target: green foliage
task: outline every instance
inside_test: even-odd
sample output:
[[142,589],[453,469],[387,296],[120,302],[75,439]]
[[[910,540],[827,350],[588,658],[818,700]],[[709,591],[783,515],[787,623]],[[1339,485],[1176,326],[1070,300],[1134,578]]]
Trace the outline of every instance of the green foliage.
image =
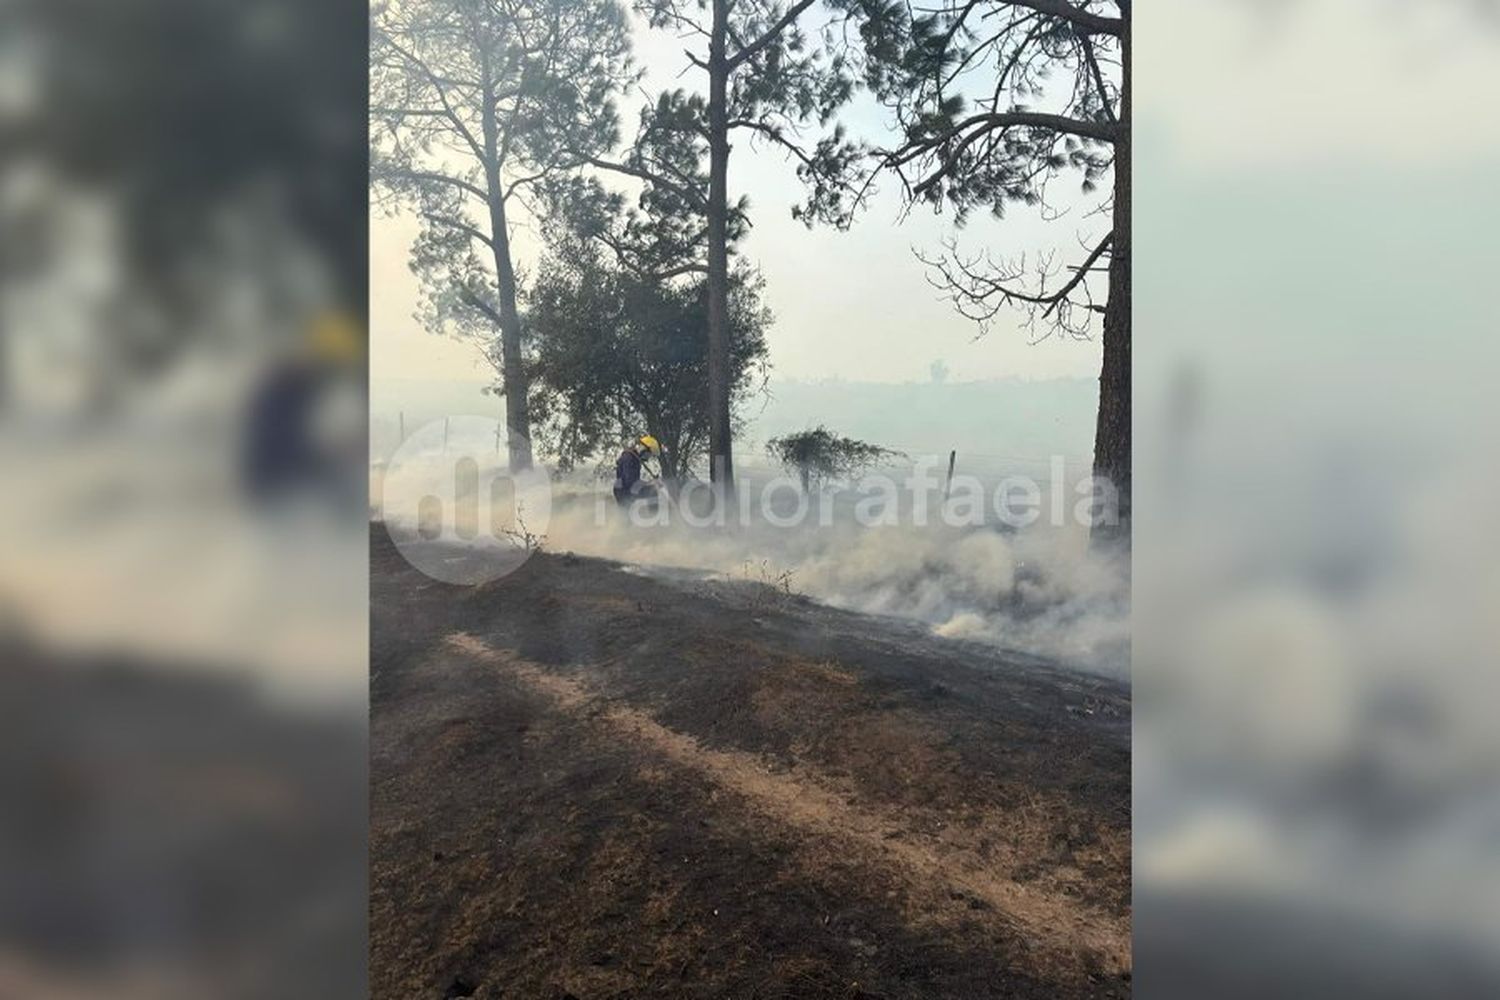
[[[840,224],[848,222],[852,185],[862,178],[866,149],[833,120],[835,115],[853,96],[861,76],[841,27],[847,14],[834,5],[825,10],[802,2],[790,5],[772,0],[736,0],[728,6],[725,40],[726,71],[725,114],[729,134],[741,134],[749,145],[777,149],[792,163],[808,194],[804,203],[793,207],[793,215],[810,223],[819,219]],[[673,178],[674,173],[652,155],[651,144],[667,134],[702,141],[711,129],[706,98],[675,91],[644,111],[641,130],[631,153],[657,177]],[[690,67],[704,71],[707,91],[712,23],[712,0],[636,0],[636,8],[651,26],[703,41],[699,53],[688,52]],[[745,226],[745,202],[729,206],[731,223]],[[824,21],[811,31],[808,25],[821,15]],[[706,179],[698,189],[706,205]],[[814,128],[821,133],[810,139],[805,134]]]
[[771,439],[765,447],[768,455],[797,474],[805,491],[825,479],[854,477],[879,460],[901,456],[901,452],[854,439],[840,436],[820,425],[815,428]]
[[[606,187],[597,176],[575,175],[557,178],[542,187],[548,241],[584,238],[604,246],[621,266],[640,275],[665,279],[689,273],[706,273],[707,145],[699,126],[704,114],[702,98],[680,90],[661,93],[655,103],[641,111],[637,136],[619,163],[605,168],[646,182],[633,202]],[[728,207],[726,236],[730,249],[749,231],[747,200]]]
[[[702,458],[708,440],[706,282],[702,276],[671,282],[660,281],[624,267],[595,241],[562,240],[545,261],[530,293],[527,330],[532,353],[533,409],[544,440],[567,467],[596,457],[610,458],[621,441],[649,432],[663,443],[662,472],[671,481],[686,475]],[[769,365],[765,332],[772,318],[761,302],[762,281],[747,265],[732,274],[730,292],[731,399],[741,403],[763,388]]]

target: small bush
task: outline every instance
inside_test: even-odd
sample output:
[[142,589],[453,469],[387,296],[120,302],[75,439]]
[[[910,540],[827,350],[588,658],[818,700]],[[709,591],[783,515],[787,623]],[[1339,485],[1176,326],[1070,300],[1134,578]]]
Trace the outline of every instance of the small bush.
[[772,439],[766,445],[767,454],[798,476],[804,491],[809,491],[824,479],[856,476],[877,461],[902,455],[899,451],[838,435],[821,426]]

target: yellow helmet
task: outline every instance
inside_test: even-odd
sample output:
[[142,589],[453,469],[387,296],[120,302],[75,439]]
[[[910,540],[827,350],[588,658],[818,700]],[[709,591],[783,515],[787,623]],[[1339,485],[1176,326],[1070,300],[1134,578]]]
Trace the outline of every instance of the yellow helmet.
[[344,312],[329,310],[318,315],[309,325],[307,331],[307,343],[312,356],[322,362],[350,364],[358,362],[363,353],[363,338],[352,316]]
[[657,439],[647,433],[638,439],[638,443],[654,455],[660,455],[661,451],[660,445]]

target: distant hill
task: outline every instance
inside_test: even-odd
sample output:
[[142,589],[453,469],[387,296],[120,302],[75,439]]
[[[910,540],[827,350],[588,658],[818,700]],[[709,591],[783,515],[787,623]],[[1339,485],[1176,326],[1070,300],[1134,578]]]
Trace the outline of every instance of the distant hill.
[[757,402],[747,410],[752,420],[745,436],[756,450],[770,437],[822,424],[840,433],[912,453],[946,453],[950,448],[970,454],[1012,458],[1043,458],[1056,454],[1086,462],[1092,453],[1098,382],[1080,377],[1032,381],[1011,379],[960,382],[864,383],[839,380],[773,382],[763,410]]
[[[913,454],[944,454],[954,448],[967,458],[1033,461],[1057,454],[1086,466],[1092,453],[1098,382],[1084,377],[1041,380],[1002,379],[966,382],[867,383],[833,379],[817,381],[773,380],[766,398],[753,400],[746,408],[747,423],[740,452],[746,458],[760,459],[764,442],[771,437],[823,424],[834,431]],[[485,383],[415,379],[388,379],[371,382],[372,447],[377,455],[395,445],[399,413],[404,415],[408,434],[428,420],[461,414],[501,416],[501,400],[482,391]]]

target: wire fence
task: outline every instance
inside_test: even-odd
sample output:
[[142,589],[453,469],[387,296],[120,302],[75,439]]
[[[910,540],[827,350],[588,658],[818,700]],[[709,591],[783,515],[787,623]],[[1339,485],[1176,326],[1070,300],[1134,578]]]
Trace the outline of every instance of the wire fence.
[[[1014,476],[1046,481],[1059,477],[1070,485],[1092,475],[1092,459],[1074,454],[1020,454],[998,451],[973,451],[957,448],[938,449],[897,443],[886,445],[899,454],[871,464],[861,472],[904,478],[931,473],[946,481],[952,461],[951,477],[973,477],[988,483]],[[387,461],[418,427],[401,415],[394,419],[386,418],[371,423],[370,442],[372,463]],[[795,471],[774,460],[752,442],[740,444],[734,462],[736,474],[760,480],[795,475]],[[613,475],[614,454],[603,454],[571,465],[571,475],[583,478],[608,478]],[[481,441],[454,442],[452,446],[478,458],[476,448],[502,462],[505,454],[503,432]],[[688,474],[696,478],[707,478],[707,460],[701,460],[691,465]],[[538,455],[538,459],[557,468],[556,456]],[[425,418],[421,426],[426,427],[437,421]]]

